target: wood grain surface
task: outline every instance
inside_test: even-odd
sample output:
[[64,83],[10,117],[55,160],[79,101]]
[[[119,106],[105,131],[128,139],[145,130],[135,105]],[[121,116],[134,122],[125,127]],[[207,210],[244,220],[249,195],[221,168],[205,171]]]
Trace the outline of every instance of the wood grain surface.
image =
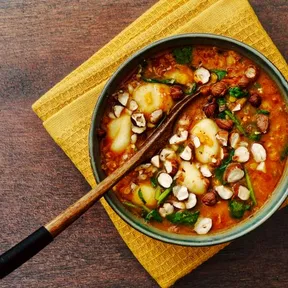
[[[61,0],[0,0],[0,7],[0,232],[0,253],[7,249],[55,216],[89,190],[89,186],[74,166],[44,130],[40,121],[31,110],[31,104],[50,88],[90,56],[157,1],[153,0],[138,1],[124,0]],[[56,241],[0,283],[2,288],[21,287],[157,287],[156,283],[141,266],[123,242],[100,204],[96,205],[58,237]],[[288,287],[287,259],[288,245],[288,226],[287,222],[288,208],[284,208],[255,231],[233,243],[197,269],[176,283],[174,287]],[[286,0],[251,0],[250,2],[264,27],[286,59],[288,59],[288,5]]]

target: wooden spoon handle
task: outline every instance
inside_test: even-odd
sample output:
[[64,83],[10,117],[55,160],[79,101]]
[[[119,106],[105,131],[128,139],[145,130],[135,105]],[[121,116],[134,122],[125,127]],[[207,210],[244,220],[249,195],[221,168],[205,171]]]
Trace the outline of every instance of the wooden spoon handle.
[[175,105],[168,116],[163,122],[151,135],[143,145],[139,151],[120,167],[107,177],[94,188],[86,194],[51,221],[44,226],[41,227],[22,241],[0,256],[0,278],[3,278],[31,258],[49,244],[58,235],[70,225],[84,213],[108,191],[112,187],[123,177],[130,171],[144,161],[148,159],[165,144],[171,133],[173,125],[180,112],[184,109],[186,105],[201,92],[195,93],[197,94],[187,96],[181,101]]

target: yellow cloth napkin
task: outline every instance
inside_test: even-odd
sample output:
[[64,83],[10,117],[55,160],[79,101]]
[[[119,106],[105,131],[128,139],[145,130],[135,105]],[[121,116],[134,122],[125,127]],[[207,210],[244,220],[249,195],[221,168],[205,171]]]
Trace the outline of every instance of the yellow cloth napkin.
[[[230,36],[253,46],[265,55],[280,69],[284,76],[288,78],[288,69],[285,61],[259,22],[247,0],[161,0],[95,54],[88,60],[49,91],[34,104],[32,108],[41,119],[45,128],[55,141],[64,151],[92,186],[96,185],[90,165],[88,151],[88,134],[92,112],[98,96],[107,80],[119,65],[132,54],[141,48],[154,41],[167,36],[175,34],[194,32],[206,32]],[[187,274],[228,244],[224,244],[212,247],[194,248],[166,244],[150,238],[134,230],[116,215],[103,199],[102,203],[118,231],[135,256],[143,266],[158,283],[162,287],[168,287],[181,277]]]

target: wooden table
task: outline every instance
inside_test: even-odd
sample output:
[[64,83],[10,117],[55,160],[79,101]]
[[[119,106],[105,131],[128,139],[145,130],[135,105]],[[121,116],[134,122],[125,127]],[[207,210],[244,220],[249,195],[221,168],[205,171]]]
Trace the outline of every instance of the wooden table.
[[[140,15],[156,1],[102,0],[93,1],[69,0],[1,0],[0,5],[0,164],[0,250],[4,251],[54,216],[89,190],[89,186],[69,160],[43,129],[41,122],[31,110],[32,103]],[[101,205],[97,204],[77,222],[58,237],[56,241],[27,263],[3,280],[0,285],[2,288],[23,287],[158,287],[137,261],[121,239]],[[287,259],[288,243],[287,208],[277,213],[260,228],[235,242],[193,272],[176,283],[174,287],[262,287],[288,287]],[[288,23],[287,19],[288,5],[286,0],[250,0],[251,3],[265,28],[286,59],[288,58]]]

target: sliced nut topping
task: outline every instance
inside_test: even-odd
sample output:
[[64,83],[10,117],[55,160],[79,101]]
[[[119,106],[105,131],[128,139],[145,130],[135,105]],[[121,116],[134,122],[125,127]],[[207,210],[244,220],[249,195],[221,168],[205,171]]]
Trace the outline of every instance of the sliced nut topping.
[[230,199],[233,195],[233,191],[230,189],[222,185],[218,186],[216,186],[215,189],[220,197],[225,200],[226,200]]
[[145,117],[143,113],[133,113],[131,116],[132,123],[136,126],[139,127],[146,127],[146,121]]
[[260,171],[264,173],[266,173],[266,166],[265,162],[261,162],[261,164],[260,162],[256,168],[256,170]]
[[251,80],[252,78],[252,80],[256,79],[258,72],[257,74],[257,69],[256,67],[251,65],[251,66],[248,67],[245,72],[246,77]]
[[137,135],[136,134],[132,134],[131,137],[131,143],[134,144],[137,142]]
[[217,96],[221,97],[225,95],[227,91],[227,85],[223,82],[221,81],[216,83],[211,87],[211,91],[212,95],[217,97]]
[[229,138],[229,140],[231,147],[235,149],[237,146],[240,139],[240,137],[239,133],[234,132],[232,133],[231,134]]
[[133,191],[139,186],[137,185],[136,184],[132,182],[130,186],[131,190]]
[[194,79],[197,84],[207,84],[205,83],[209,82],[210,76],[210,71],[203,67],[201,67],[197,69],[194,73]]
[[186,207],[185,203],[182,202],[172,201],[172,203],[174,207],[179,209],[184,210]]
[[205,194],[204,195],[202,198],[202,203],[206,205],[207,206],[213,206],[217,203],[217,199],[216,192],[212,189],[210,190]]
[[233,183],[238,181],[244,177],[244,172],[242,168],[241,164],[236,163],[232,163],[228,165],[224,173],[223,177],[224,181],[228,182],[229,183]]
[[210,218],[200,218],[196,223],[194,227],[195,232],[200,235],[203,235],[208,233],[212,227],[212,219]]
[[261,104],[262,103],[262,99],[260,95],[259,97],[259,95],[255,93],[256,94],[252,94],[248,99],[249,103],[254,107],[258,108]]
[[184,160],[186,161],[190,161],[192,157],[192,149],[188,146],[186,146],[179,156]]
[[269,126],[269,119],[267,115],[259,114],[256,117],[256,122],[257,126],[260,130],[261,132],[265,134],[265,132],[266,134]]
[[115,113],[109,112],[108,117],[111,119],[115,119],[116,118],[114,114]]
[[250,156],[250,154],[247,148],[245,147],[238,147],[235,151],[234,155],[232,159],[235,161],[242,163],[247,162],[249,160]]
[[135,134],[140,134],[144,132],[146,129],[146,127],[139,127],[132,125],[132,132],[137,133]]
[[159,212],[162,217],[164,218],[168,215],[172,214],[174,212],[174,208],[173,205],[172,205],[169,203],[165,203],[164,202],[163,207],[159,208]]
[[118,118],[119,118],[124,108],[124,107],[119,105],[115,105],[113,108],[114,115]]
[[138,106],[137,102],[135,100],[131,100],[128,107],[129,110],[133,111],[137,110]]
[[251,147],[251,151],[253,155],[255,161],[259,163],[265,161],[266,159],[266,151],[265,149],[261,144],[257,143],[253,143]]
[[167,173],[169,174],[172,172],[173,166],[172,168],[172,163],[170,161],[166,160],[165,159],[164,166],[164,167]]
[[228,142],[228,138],[229,134],[228,131],[222,130],[220,130],[216,135],[216,139],[218,139],[220,143],[224,146],[227,146]]
[[238,197],[242,200],[245,201],[249,199],[250,197],[250,192],[245,186],[239,185],[237,191],[238,189],[237,193]]
[[154,124],[155,124],[159,122],[163,115],[163,111],[162,109],[158,109],[151,113],[150,118],[150,122]]
[[164,162],[166,159],[170,159],[174,157],[175,156],[175,152],[171,149],[164,148],[164,150],[163,148],[160,154],[160,160]]
[[176,198],[180,201],[182,201],[188,198],[189,195],[187,187],[184,186],[180,186],[178,185],[173,187],[173,193]]
[[195,148],[199,148],[201,145],[200,139],[196,136],[195,135],[191,135],[191,138],[193,142]]
[[219,128],[229,131],[232,130],[234,124],[232,120],[228,119],[215,119],[215,121]]
[[188,200],[186,201],[185,202],[186,209],[191,209],[196,206],[197,202],[197,198],[195,194],[193,193],[189,193]]
[[158,178],[158,182],[161,186],[165,188],[169,188],[171,185],[173,181],[172,177],[168,174],[163,172],[159,174]]
[[181,130],[180,135],[174,134],[176,135],[174,135],[169,139],[169,143],[172,144],[178,144],[185,141],[186,139],[187,141],[188,135],[188,131],[186,130],[183,131],[182,132]]
[[158,168],[160,168],[160,156],[158,155],[156,155],[152,157],[151,160],[152,165],[153,165]]
[[211,177],[212,175],[211,171],[209,169],[208,165],[204,164],[206,165],[201,165],[200,170],[201,174],[205,177]]
[[128,102],[129,96],[130,95],[126,92],[119,94],[117,99],[118,99],[119,102],[124,106],[126,106]]
[[232,110],[232,112],[240,111],[241,109],[241,104],[239,103],[237,104],[236,105]]

